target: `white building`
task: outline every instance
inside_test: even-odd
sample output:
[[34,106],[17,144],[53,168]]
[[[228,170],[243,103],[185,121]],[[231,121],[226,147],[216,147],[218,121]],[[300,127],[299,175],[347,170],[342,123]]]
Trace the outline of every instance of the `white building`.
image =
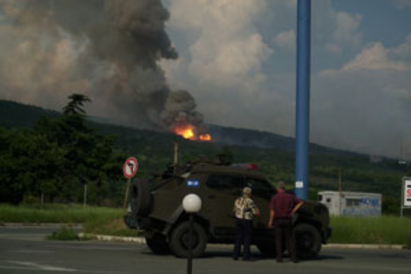
[[350,192],[342,192],[340,197],[340,192],[336,191],[323,191],[318,193],[319,202],[327,206],[331,215],[338,216],[381,216],[382,194],[372,193]]

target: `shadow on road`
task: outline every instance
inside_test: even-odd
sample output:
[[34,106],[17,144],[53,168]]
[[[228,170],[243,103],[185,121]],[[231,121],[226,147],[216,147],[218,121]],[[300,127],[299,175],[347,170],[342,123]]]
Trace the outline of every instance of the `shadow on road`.
[[[232,252],[228,250],[213,250],[211,251],[207,251],[202,257],[198,258],[195,259],[197,260],[207,259],[214,258],[232,258]],[[308,260],[300,260],[300,262],[309,261],[313,261],[334,260],[341,260],[345,258],[341,256],[325,255],[319,255],[317,258]],[[256,261],[275,260],[275,257],[269,256],[260,253],[254,252],[256,253],[252,253],[252,258]],[[162,257],[166,256],[169,257],[173,257],[175,256],[170,254],[166,255],[160,255],[152,253],[151,251],[146,250],[141,252],[143,254],[149,256],[158,256]],[[289,255],[286,253],[283,257],[285,258],[283,259],[288,259]],[[179,258],[182,259],[187,259],[185,258]]]
[[324,255],[320,255],[316,258],[310,260],[313,261],[331,260],[341,260],[345,258],[341,256]]

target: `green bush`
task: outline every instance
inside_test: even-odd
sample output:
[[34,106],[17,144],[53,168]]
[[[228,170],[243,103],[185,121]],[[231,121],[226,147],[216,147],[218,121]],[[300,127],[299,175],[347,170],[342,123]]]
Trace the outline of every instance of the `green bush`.
[[77,234],[77,233],[73,228],[72,226],[62,226],[60,230],[52,233],[52,234],[46,237],[47,240],[69,241],[80,240],[80,238]]
[[84,223],[83,228],[83,232],[87,233],[105,235],[121,236],[128,237],[135,237],[141,235],[142,233],[141,231],[133,230],[129,229],[125,224],[122,218],[117,218],[115,219],[102,216],[101,218],[95,219],[88,222]]

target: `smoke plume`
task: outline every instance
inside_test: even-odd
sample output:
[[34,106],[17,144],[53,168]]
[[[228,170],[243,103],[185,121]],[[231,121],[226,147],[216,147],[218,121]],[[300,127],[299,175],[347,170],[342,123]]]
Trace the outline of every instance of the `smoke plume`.
[[178,55],[165,30],[165,23],[170,16],[160,0],[102,0],[58,0],[14,1],[0,0],[1,7],[0,12],[0,55],[3,61],[0,67],[0,96],[7,99],[36,104],[58,110],[65,102],[65,97],[72,93],[83,93],[88,95],[93,101],[90,111],[93,115],[102,116],[121,123],[135,126],[166,129],[171,129],[181,123],[191,123],[203,131],[203,116],[195,110],[196,104],[193,97],[186,91],[172,91],[168,88],[164,73],[157,63],[162,59],[177,59]]

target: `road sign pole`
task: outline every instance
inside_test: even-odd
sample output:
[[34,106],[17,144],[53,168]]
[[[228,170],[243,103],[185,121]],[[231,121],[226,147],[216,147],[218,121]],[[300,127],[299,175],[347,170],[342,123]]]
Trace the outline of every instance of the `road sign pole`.
[[133,178],[136,174],[139,166],[138,163],[137,159],[133,157],[129,157],[125,162],[123,166],[123,175],[128,179],[127,182],[125,191],[125,195],[124,199],[123,208],[125,209],[127,205],[129,193],[129,190],[131,182],[131,178]]
[[302,199],[307,199],[308,189],[308,157],[309,135],[309,122],[310,112],[309,108],[310,86],[310,39],[311,7],[311,0],[298,0],[297,23],[297,83],[296,106],[296,148],[295,171],[295,192],[296,196]]
[[125,209],[127,204],[129,192],[130,185],[131,179],[130,177],[127,181],[125,193],[124,203],[123,205],[123,209]]

